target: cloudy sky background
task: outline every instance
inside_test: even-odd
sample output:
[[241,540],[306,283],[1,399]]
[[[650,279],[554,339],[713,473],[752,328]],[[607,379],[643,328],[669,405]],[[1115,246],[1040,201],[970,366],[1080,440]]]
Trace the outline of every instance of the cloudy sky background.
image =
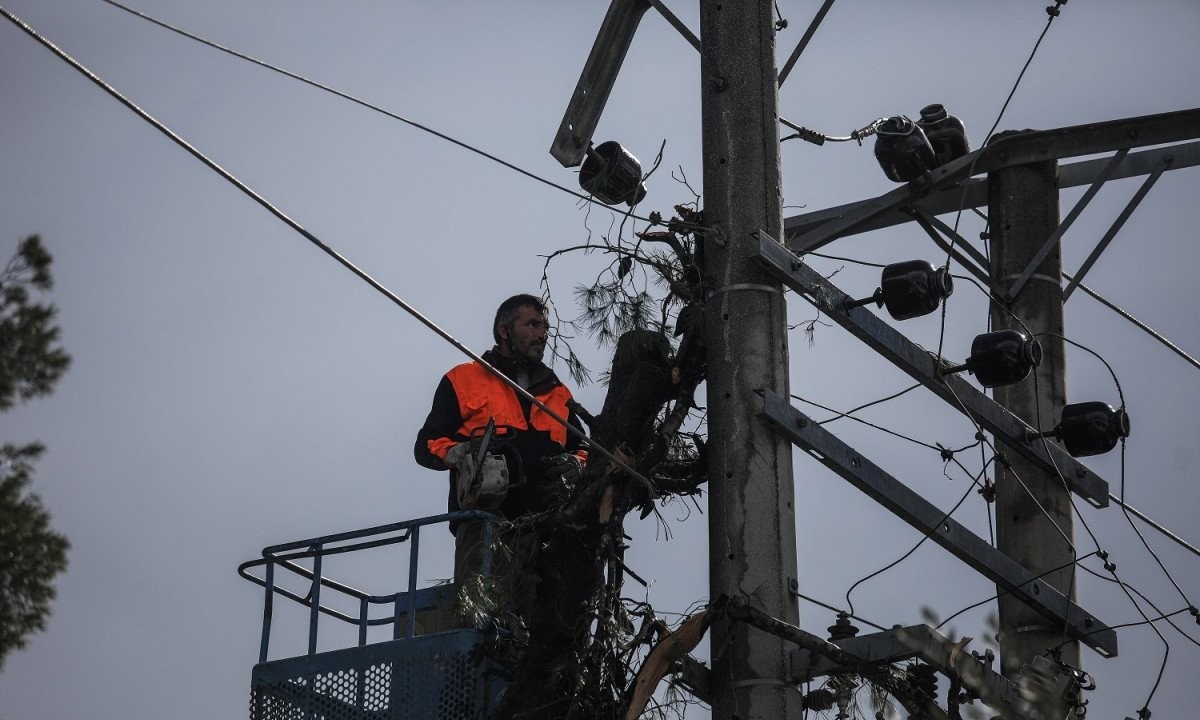
[[[73,546],[48,630],[10,658],[0,678],[0,719],[243,718],[259,640],[261,593],[234,572],[265,545],[438,513],[444,508],[444,478],[415,465],[410,448],[440,374],[463,357],[9,23],[0,23],[0,253],[36,231],[53,254],[63,340],[75,363],[54,395],[0,416],[0,438],[49,444],[34,485]],[[156,28],[99,0],[6,0],[3,4],[466,344],[484,351],[494,306],[513,291],[538,291],[545,253],[608,232],[618,217],[397,122]],[[429,125],[568,187],[576,182],[547,152],[605,9],[606,2],[376,2],[140,0],[141,10]],[[1046,20],[1043,2],[871,2],[836,4],[781,92],[780,114],[831,136],[939,101],[964,120],[976,144],[992,124]],[[1095,0],[1068,4],[1047,35],[999,128],[1050,128],[1184,109],[1198,104],[1200,6],[1187,0],[1140,3]],[[1196,369],[1079,292],[1066,305],[1066,333],[1112,363],[1134,421],[1123,474],[1128,501],[1193,543],[1200,541],[1194,409],[1200,401]],[[642,23],[595,138],[623,142],[648,165],[665,139],[663,162],[640,209],[664,211],[693,196],[669,171],[700,187],[699,56],[664,20],[650,12]],[[1085,281],[1195,355],[1200,349],[1194,286],[1200,169],[1166,173]],[[920,539],[917,533],[808,458],[796,456],[800,592],[839,607],[851,583],[898,558]],[[883,626],[920,622],[922,606],[945,617],[994,593],[988,582],[930,543],[852,595],[857,613]],[[628,589],[664,611],[679,612],[707,597],[706,518],[677,502],[664,510],[673,532],[635,521],[629,563],[652,587]],[[844,410],[906,387],[909,379],[839,329],[819,326],[811,346],[798,329],[791,347],[793,393]],[[786,216],[874,196],[891,189],[867,146],[791,142],[782,146]],[[1120,630],[1120,657],[1107,661],[1085,650],[1084,665],[1097,678],[1090,718],[1133,716],[1153,687],[1165,647],[1150,629]],[[961,471],[944,476],[938,454],[848,421],[828,426],[896,476],[947,509],[969,488]],[[1186,606],[1115,507],[1097,510],[1080,511],[1123,577],[1170,613]],[[974,427],[927,392],[916,391],[863,417],[925,440],[958,448],[973,441]],[[1162,719],[1194,715],[1199,646],[1163,624],[1171,655],[1151,708]],[[1064,238],[1064,266],[1074,272],[1141,183],[1132,179],[1110,182]],[[916,228],[897,228],[838,241],[828,251],[873,262],[944,258]],[[961,360],[987,320],[981,294],[961,282],[948,310],[946,355]],[[1068,355],[1068,398],[1119,403],[1113,381],[1097,359],[1074,350]],[[575,315],[572,288],[596,276],[607,261],[595,255],[568,257],[549,266],[552,297],[561,316]],[[1119,588],[1083,575],[1078,603],[1112,626],[1141,619]],[[1189,599],[1200,595],[1200,560],[1146,529],[1145,534]],[[395,554],[346,571],[368,591],[394,591],[408,575]],[[820,4],[781,0],[781,63]],[[821,260],[846,292],[866,297],[878,283],[877,270]],[[303,619],[280,610],[272,656],[304,651]],[[421,580],[449,575],[449,533],[431,534]],[[975,494],[954,517],[987,537],[987,507]],[[903,324],[905,334],[935,348],[941,328],[933,316]],[[1086,461],[1120,493],[1121,461],[1115,453]],[[833,612],[802,602],[802,626],[817,633],[833,622]],[[983,637],[989,606],[955,620],[956,632]],[[600,371],[608,353],[581,337],[574,345]],[[583,404],[598,409],[605,389],[596,383],[576,391]],[[792,324],[815,317],[810,306],[792,301]],[[968,212],[960,228],[975,239],[984,223]],[[668,4],[698,30],[693,3]],[[1185,612],[1177,624],[1196,639],[1200,630]],[[1083,189],[1062,192],[1064,216]],[[1080,550],[1096,548],[1077,522]]]

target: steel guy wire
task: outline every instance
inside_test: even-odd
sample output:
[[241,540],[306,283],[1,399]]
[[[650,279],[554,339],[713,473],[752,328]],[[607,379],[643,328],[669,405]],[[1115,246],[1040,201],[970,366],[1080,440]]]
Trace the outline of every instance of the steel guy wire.
[[[597,205],[611,210],[611,207],[590,195],[586,195],[549,180],[486,151],[418,122],[412,120],[358,97],[215,42],[112,0],[101,0],[112,6],[162,28],[237,58],[318,89],[403,123],[497,163],[528,178],[573,196],[581,201]],[[636,215],[630,210],[624,215],[652,223],[649,218]]]
[[[1100,295],[1080,282],[1076,285],[1081,290],[1143,331],[1185,360],[1194,367],[1200,370],[1200,361],[1188,354],[1166,338],[1109,300]],[[1063,271],[1062,275],[1070,281],[1075,280],[1072,276]]]
[[646,487],[654,497],[659,497],[659,492],[652,482],[634,470],[608,450],[591,440],[588,436],[467,347],[415,308],[321,240],[258,193],[151,115],[4,7],[0,7],[0,14],[140,117],[310,242],[468,357],[477,362],[516,392],[518,396],[530,401],[585,444],[589,450],[594,450]]

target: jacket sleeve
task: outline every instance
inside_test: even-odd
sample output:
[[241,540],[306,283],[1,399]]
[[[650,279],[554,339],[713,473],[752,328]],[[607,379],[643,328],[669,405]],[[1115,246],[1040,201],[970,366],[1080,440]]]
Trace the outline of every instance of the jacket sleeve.
[[448,450],[455,445],[468,439],[457,433],[463,422],[456,392],[448,377],[443,377],[435,392],[431,409],[422,427],[418,433],[414,447],[414,457],[420,465],[435,470],[447,470],[448,468],[443,461]]

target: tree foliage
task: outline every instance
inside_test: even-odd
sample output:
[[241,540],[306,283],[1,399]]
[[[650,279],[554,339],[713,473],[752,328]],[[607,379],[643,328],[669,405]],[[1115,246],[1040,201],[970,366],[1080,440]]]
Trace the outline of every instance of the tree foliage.
[[66,568],[67,539],[50,528],[50,517],[37,495],[28,492],[32,474],[32,462],[44,452],[45,447],[38,442],[21,446],[7,444],[0,448],[0,670],[8,653],[24,647],[28,635],[44,629],[55,594],[53,579]]
[[50,269],[52,258],[42,245],[38,236],[33,235],[21,242],[17,251],[0,275],[0,411],[11,409],[16,403],[49,394],[70,363],[70,358],[59,344],[60,329],[53,323],[57,310],[52,304],[32,300],[33,291],[48,292],[53,284]]
[[[44,629],[55,594],[53,580],[66,568],[68,541],[50,527],[50,517],[37,495],[29,492],[34,461],[44,453],[45,446],[37,442],[21,445],[7,443],[0,447],[0,669],[10,653],[23,647],[29,634]],[[69,366],[70,358],[59,344],[60,329],[55,324],[56,307],[34,299],[52,289],[51,257],[35,234],[21,242],[15,255],[0,273],[0,412],[21,402],[48,394]]]

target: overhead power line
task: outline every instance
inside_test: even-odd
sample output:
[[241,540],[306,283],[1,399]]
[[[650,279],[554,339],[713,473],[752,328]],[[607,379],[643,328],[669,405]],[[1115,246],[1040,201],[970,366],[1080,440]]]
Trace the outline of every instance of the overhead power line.
[[[608,205],[594,198],[554,182],[466,142],[365,100],[276,65],[267,62],[207,39],[113,0],[101,0],[108,4],[141,19],[177,34],[237,58],[318,89],[403,123],[497,163],[530,179],[568,194],[580,200],[608,208]],[[629,216],[643,221],[653,223],[650,218],[628,213]]]
[[306,239],[464,354],[481,365],[516,392],[518,396],[530,401],[581,441],[590,449],[603,456],[621,470],[644,485],[654,498],[660,495],[653,483],[597,443],[550,408],[396,294],[317,237],[265,198],[200,151],[160,121],[132,101],[4,7],[0,7],[0,14],[18,27],[174,142],[237,188]]
[[[1076,285],[1087,294],[1119,315],[1126,320],[1130,322],[1176,354],[1181,357],[1194,367],[1200,370],[1200,361],[1188,354],[1168,339],[1115,304],[1100,295],[1081,282]],[[1069,280],[1073,280],[1072,276],[1064,272],[1063,276]]]

